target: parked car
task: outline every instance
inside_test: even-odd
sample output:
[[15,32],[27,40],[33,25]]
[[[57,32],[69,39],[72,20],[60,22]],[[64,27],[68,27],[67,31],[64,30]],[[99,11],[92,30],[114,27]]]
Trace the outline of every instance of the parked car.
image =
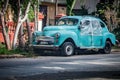
[[109,32],[107,28],[107,25],[100,19],[95,17],[87,16],[66,16],[59,19],[57,25],[53,26],[46,26],[43,30],[43,32],[41,32],[37,31],[33,33],[33,41],[31,45],[32,46],[34,50],[38,49],[42,51],[47,50],[56,50],[60,51],[62,55],[67,56],[73,55],[76,50],[79,49],[97,49],[99,52],[108,54],[109,53],[111,52],[111,47],[116,44],[115,43],[116,39],[115,40],[115,35]]

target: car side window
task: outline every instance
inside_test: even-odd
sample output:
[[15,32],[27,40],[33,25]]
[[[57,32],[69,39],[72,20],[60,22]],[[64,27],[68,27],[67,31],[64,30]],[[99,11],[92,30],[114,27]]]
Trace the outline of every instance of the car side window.
[[84,27],[89,25],[91,23],[89,22],[91,21],[87,20],[83,22],[82,26],[84,26]]
[[81,34],[84,35],[89,35],[91,32],[91,21],[89,20],[85,20],[81,21]]
[[102,30],[100,24],[97,20],[93,20],[92,23],[92,25],[93,35],[101,35]]
[[105,26],[103,22],[100,22],[101,27],[104,28]]

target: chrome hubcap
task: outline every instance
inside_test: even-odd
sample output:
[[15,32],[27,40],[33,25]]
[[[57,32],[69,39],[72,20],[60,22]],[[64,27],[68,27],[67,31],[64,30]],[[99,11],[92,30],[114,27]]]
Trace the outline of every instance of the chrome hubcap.
[[66,48],[66,51],[67,55],[71,55],[73,52],[73,47],[70,45],[69,44]]

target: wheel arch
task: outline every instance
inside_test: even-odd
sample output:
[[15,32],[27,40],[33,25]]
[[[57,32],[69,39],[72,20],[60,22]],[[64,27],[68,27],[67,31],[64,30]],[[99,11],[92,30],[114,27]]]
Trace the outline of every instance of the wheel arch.
[[110,39],[108,37],[105,42],[105,44],[104,48],[100,49],[99,50],[98,52],[107,54],[111,53],[111,48],[113,44],[112,43]]
[[76,48],[76,45],[73,39],[71,38],[67,38],[60,46],[61,48],[62,46],[65,42],[69,42],[73,43],[73,44]]
[[105,40],[110,42],[113,47],[114,45],[111,40],[112,39],[108,38]]

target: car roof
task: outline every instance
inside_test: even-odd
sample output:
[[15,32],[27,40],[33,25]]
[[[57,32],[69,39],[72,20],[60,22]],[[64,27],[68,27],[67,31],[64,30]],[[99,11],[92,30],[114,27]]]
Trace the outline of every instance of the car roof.
[[61,18],[72,18],[81,19],[83,17],[81,16],[65,16]]
[[93,20],[98,20],[103,21],[99,18],[94,16],[65,16],[61,18],[75,18],[81,20],[87,18]]

